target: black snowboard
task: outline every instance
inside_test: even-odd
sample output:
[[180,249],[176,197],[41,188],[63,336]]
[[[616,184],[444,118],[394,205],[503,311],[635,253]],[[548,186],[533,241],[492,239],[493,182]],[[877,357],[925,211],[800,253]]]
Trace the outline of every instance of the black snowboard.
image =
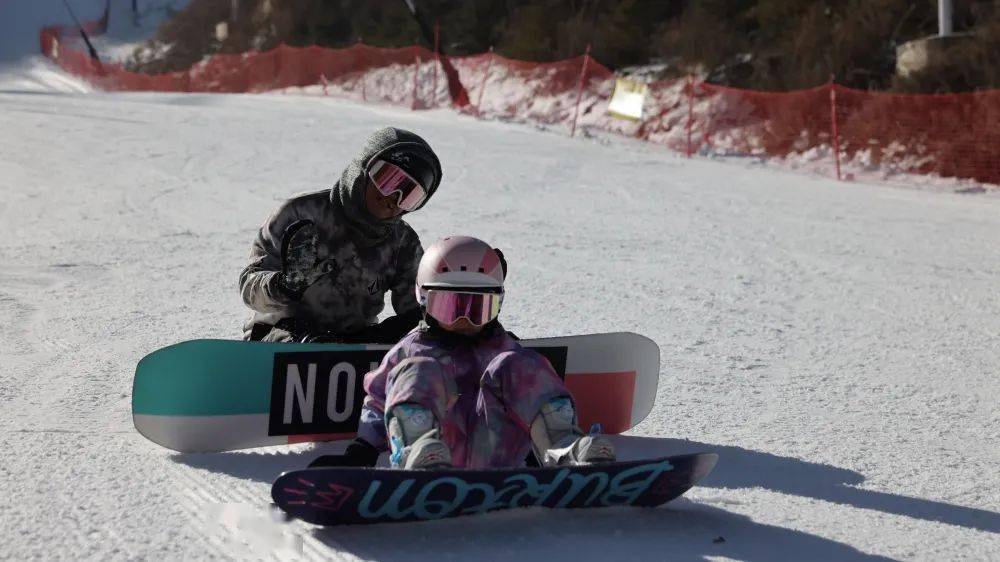
[[574,467],[490,469],[486,470],[458,469],[412,471],[383,468],[352,468],[342,467],[310,468],[283,473],[272,485],[272,497],[277,506],[294,518],[321,525],[362,524],[430,520],[518,507],[579,508],[623,505],[657,506],[680,496],[711,471],[717,460],[717,454],[705,453]]

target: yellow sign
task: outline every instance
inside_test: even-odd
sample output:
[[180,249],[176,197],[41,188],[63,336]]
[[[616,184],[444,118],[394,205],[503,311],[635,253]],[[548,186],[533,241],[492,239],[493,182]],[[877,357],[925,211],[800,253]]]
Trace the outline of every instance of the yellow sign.
[[609,114],[615,117],[632,120],[642,120],[644,100],[648,92],[648,84],[624,78],[617,78],[614,90],[607,110]]

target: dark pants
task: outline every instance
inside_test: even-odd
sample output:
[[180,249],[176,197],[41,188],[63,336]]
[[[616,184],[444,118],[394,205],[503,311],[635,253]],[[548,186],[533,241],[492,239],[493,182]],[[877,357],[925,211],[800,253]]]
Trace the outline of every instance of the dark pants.
[[253,341],[284,343],[304,342],[309,343],[370,343],[395,344],[418,324],[422,317],[422,312],[418,309],[403,314],[390,317],[377,324],[375,324],[356,332],[344,334],[316,328],[308,324],[289,319],[282,319],[276,325],[258,324],[253,325],[248,340]]

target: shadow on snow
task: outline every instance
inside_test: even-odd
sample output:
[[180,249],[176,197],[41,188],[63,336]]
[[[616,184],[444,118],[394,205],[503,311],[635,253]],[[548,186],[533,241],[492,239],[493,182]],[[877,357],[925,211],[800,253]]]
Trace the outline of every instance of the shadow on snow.
[[[841,543],[799,531],[754,522],[749,518],[708,504],[698,503],[681,498],[660,509],[607,508],[582,511],[562,511],[557,517],[546,516],[543,526],[537,508],[506,511],[489,515],[393,526],[393,541],[380,540],[386,529],[381,525],[316,529],[315,535],[333,548],[350,550],[362,556],[376,552],[380,559],[412,559],[414,548],[434,550],[438,559],[462,559],[474,552],[490,552],[490,558],[511,559],[557,557],[570,551],[577,560],[600,560],[650,556],[651,551],[677,557],[725,556],[751,560],[769,560],[800,552],[815,560],[878,559]],[[628,459],[697,452],[717,452],[721,459],[713,472],[697,486],[722,489],[758,488],[865,509],[995,533],[1000,532],[1000,513],[941,502],[858,488],[865,477],[851,470],[730,446],[722,446],[678,439],[620,436],[615,438],[620,458]],[[172,460],[193,467],[270,484],[281,472],[304,467],[316,455],[338,452],[344,444],[319,444],[316,449],[298,453],[235,452],[211,454],[175,454]],[[721,535],[725,542],[712,542]]]

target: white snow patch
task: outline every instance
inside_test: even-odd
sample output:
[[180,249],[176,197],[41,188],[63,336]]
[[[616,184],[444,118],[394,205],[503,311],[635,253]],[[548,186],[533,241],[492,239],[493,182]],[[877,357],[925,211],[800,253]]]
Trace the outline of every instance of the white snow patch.
[[78,78],[63,71],[48,59],[40,55],[35,55],[14,63],[10,63],[4,66],[4,71],[0,73],[0,91],[9,92],[62,93],[86,93],[94,91],[92,87],[87,81]]

